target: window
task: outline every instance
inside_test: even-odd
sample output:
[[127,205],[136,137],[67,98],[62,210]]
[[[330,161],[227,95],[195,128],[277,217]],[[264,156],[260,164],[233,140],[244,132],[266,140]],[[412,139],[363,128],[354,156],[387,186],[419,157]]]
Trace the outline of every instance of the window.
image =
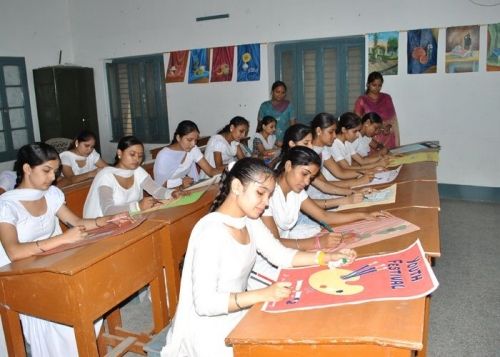
[[107,65],[107,73],[112,124],[113,140],[118,141],[122,136],[134,135],[144,142],[151,143],[162,143],[169,142],[168,122],[165,85],[164,84],[164,73],[163,54],[146,56],[115,59]]
[[295,105],[298,120],[307,124],[318,112],[328,112],[338,116],[344,112],[353,110],[356,99],[364,91],[364,37],[350,37],[318,41],[307,41],[277,45],[275,49],[275,62],[277,79],[284,81],[288,88],[288,99]]
[[34,137],[33,133],[29,97],[27,86],[26,70],[24,58],[8,57],[0,57],[0,161],[6,161],[15,159],[19,148],[34,141]]

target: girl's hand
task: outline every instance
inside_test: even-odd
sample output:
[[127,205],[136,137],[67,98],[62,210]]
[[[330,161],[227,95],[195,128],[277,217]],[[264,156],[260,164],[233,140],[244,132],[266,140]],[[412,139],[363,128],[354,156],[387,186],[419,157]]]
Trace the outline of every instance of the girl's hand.
[[171,194],[172,198],[176,199],[181,197],[184,196],[188,195],[191,192],[185,191],[181,190],[183,189],[177,188],[173,190]]
[[266,288],[262,289],[263,296],[264,302],[276,302],[289,297],[291,292],[291,288],[292,284],[289,282],[277,282]]
[[123,212],[125,213],[121,213],[114,215],[112,215],[105,218],[107,218],[106,223],[112,223],[118,226],[119,227],[124,224],[127,223],[132,222],[133,220],[130,216],[128,212]]
[[154,207],[154,206],[160,202],[153,197],[146,197],[139,201],[139,206],[141,211],[144,210]]
[[363,188],[358,191],[360,192],[364,195],[368,195],[378,191],[378,190],[373,188],[367,187],[369,188]]
[[61,237],[62,237],[65,243],[72,243],[80,241],[86,238],[88,234],[87,233],[84,226],[77,226],[67,230]]
[[348,262],[342,264],[349,264],[353,262],[357,256],[357,254],[355,250],[351,249],[340,249],[340,250],[334,253],[330,253],[329,256],[329,260],[330,262],[337,261],[341,259],[346,259],[347,261]]
[[374,178],[374,174],[371,172],[367,173],[365,173],[362,177],[358,178],[357,181],[356,185],[361,185],[370,183],[373,178]]
[[182,180],[182,188],[186,188],[190,186],[191,184],[192,186],[193,180],[194,182],[193,178],[189,177],[190,176],[185,176]]
[[390,215],[388,212],[384,211],[379,211],[375,212],[367,213],[365,218],[368,220],[375,220],[379,218],[386,218],[390,216]]
[[320,237],[320,243],[321,249],[336,248],[342,241],[343,234],[339,233],[329,233]]
[[363,197],[364,197],[362,192],[356,192],[346,197],[348,198],[348,202],[351,204],[359,203],[363,201]]

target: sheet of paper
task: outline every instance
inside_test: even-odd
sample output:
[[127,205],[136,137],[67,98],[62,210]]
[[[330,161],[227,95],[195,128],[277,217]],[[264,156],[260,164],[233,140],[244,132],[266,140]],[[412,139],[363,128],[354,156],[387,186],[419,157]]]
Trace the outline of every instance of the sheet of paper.
[[426,141],[422,142],[404,145],[390,150],[390,153],[395,155],[425,150],[439,150],[440,148],[439,141]]
[[278,281],[288,282],[292,283],[291,293],[289,297],[278,302],[264,304],[262,311],[276,313],[297,310],[305,310],[337,306],[348,304],[359,304],[372,301],[395,300],[408,300],[424,297],[436,290],[439,284],[423,251],[420,241],[417,241],[407,248],[401,251],[382,255],[359,258],[351,264],[333,269],[323,266],[315,266],[299,268],[282,269],[279,274]]
[[367,207],[376,205],[389,204],[394,203],[396,200],[397,184],[394,184],[386,188],[370,194],[364,196],[363,201],[358,203],[342,205],[337,208],[336,211],[339,211],[351,209],[363,207]]
[[209,186],[213,184],[215,184],[219,182],[221,177],[221,174],[220,174],[213,176],[213,177],[201,180],[185,189],[185,191],[193,190],[196,189]]
[[354,187],[362,187],[376,185],[389,183],[395,180],[399,173],[401,169],[401,165],[395,169],[384,171],[376,172],[374,178],[369,183]]
[[423,152],[419,152],[415,153],[405,154],[402,156],[391,158],[389,163],[389,167],[393,167],[405,164],[409,164],[428,161],[437,162],[439,161],[439,151],[425,151]]

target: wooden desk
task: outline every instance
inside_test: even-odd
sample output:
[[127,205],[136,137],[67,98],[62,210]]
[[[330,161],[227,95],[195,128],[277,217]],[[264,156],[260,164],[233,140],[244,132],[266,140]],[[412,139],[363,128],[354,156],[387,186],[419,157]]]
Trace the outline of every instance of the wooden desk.
[[[93,322],[149,283],[151,290],[155,334],[167,324],[167,312],[164,279],[159,246],[160,238],[164,224],[153,221],[146,221],[135,229],[122,235],[105,239],[89,245],[51,255],[24,259],[0,268],[0,309],[9,352],[9,356],[25,356],[23,339],[18,314],[22,313],[73,326],[80,356],[98,356],[98,350]],[[149,331],[144,340],[148,339]]]
[[394,182],[399,183],[414,181],[430,181],[437,182],[437,176],[436,172],[437,164],[436,162],[419,162],[421,163],[407,164],[403,165],[399,174]]
[[424,326],[425,298],[415,300],[375,302],[312,310],[281,313],[268,313],[260,311],[261,304],[255,305],[230,334],[226,339],[226,343],[232,344],[235,357],[271,357],[350,356],[384,357],[389,356],[412,356],[413,351],[422,350],[423,330],[415,327]]
[[166,228],[162,231],[160,249],[162,264],[165,269],[167,285],[169,310],[174,314],[177,304],[180,291],[180,286],[181,266],[183,262],[192,228],[201,218],[207,214],[218,192],[218,185],[213,185],[202,195],[198,201],[189,205],[181,206],[152,212],[146,215],[149,220],[164,223]]
[[436,258],[441,256],[439,230],[439,211],[435,208],[405,207],[407,208],[396,208],[388,210],[396,216],[406,220],[420,227],[419,231],[414,232],[368,245],[355,248],[359,256],[365,256],[392,252],[404,249],[409,246],[419,238],[426,256]]
[[92,182],[92,180],[88,180],[83,182],[61,188],[65,196],[66,206],[74,213],[79,217],[83,217],[83,209],[86,198]]

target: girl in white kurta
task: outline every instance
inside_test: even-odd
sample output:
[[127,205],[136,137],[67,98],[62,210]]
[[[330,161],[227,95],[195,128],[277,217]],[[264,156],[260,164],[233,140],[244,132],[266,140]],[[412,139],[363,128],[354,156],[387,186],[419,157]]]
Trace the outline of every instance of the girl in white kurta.
[[216,169],[209,164],[196,144],[200,134],[197,126],[193,121],[186,120],[179,123],[173,137],[172,143],[160,151],[156,157],[154,165],[154,181],[158,184],[168,188],[175,188],[177,187],[186,188],[198,180],[199,177],[197,165],[210,177],[220,173],[223,169]]
[[[54,148],[44,143],[34,143],[20,148],[15,166],[21,184],[15,189],[0,195],[0,266],[55,248],[61,245],[78,241],[84,239],[86,235],[85,230],[105,225],[108,219],[125,218],[124,216],[105,217],[93,220],[84,220],[74,215],[64,204],[64,194],[60,189],[52,185],[56,177],[60,162],[58,155]],[[78,356],[73,328],[60,324],[25,315],[20,315],[26,341],[30,344],[32,357],[63,356]],[[62,233],[59,223],[59,219],[75,227]],[[96,335],[102,323],[100,320],[95,326]]]
[[60,157],[62,165],[62,173],[69,183],[77,183],[94,177],[100,169],[107,166],[107,163],[102,160],[99,153],[94,149],[96,142],[96,138],[95,134],[87,130],[83,130],[78,135],[70,146],[68,150],[61,153]]
[[215,135],[210,138],[205,149],[205,157],[209,164],[217,169],[222,168],[231,162],[244,158],[245,154],[240,145],[240,140],[246,136],[249,128],[249,123],[245,118],[237,116],[231,119],[230,123],[227,125]]
[[[107,214],[112,214],[122,212],[127,212],[131,213],[151,208],[159,203],[156,199],[163,198],[170,198],[173,192],[157,184],[145,170],[140,166],[142,162],[144,154],[144,148],[142,143],[135,136],[126,136],[119,141],[117,150],[116,163],[114,167],[107,167],[101,170],[94,179],[88,193],[84,206],[83,216],[86,218],[100,217]],[[153,197],[142,197],[144,189]]]
[[0,194],[3,194],[2,193],[13,189],[16,183],[16,173],[10,170],[6,170],[0,173]]
[[[180,297],[175,317],[167,336],[167,342],[160,355],[176,357],[228,357],[233,355],[231,347],[225,345],[224,339],[242,318],[245,309],[258,302],[278,301],[290,295],[290,284],[286,282],[275,283],[262,289],[246,292],[246,283],[258,251],[275,263],[284,266],[298,266],[318,263],[318,256],[314,253],[300,252],[282,246],[271,234],[259,219],[267,204],[275,183],[272,171],[259,160],[251,158],[246,158],[237,162],[224,179],[221,191],[214,204],[215,211],[202,218],[193,229],[189,242],[182,275]],[[350,260],[354,259],[355,253],[351,250],[345,250],[336,254],[323,254],[320,263],[324,263],[344,257]]]
[[[338,224],[367,218],[374,219],[385,214],[380,212],[370,213],[342,213],[330,212],[320,207],[311,199],[307,195],[304,189],[318,173],[321,165],[321,158],[311,149],[300,145],[289,150],[277,170],[278,175],[276,188],[267,208],[263,215],[262,220],[276,238],[282,238],[281,243],[286,246],[302,250],[318,250],[328,248],[334,248],[340,244],[342,238],[341,234],[335,233],[308,238],[318,233],[321,229],[318,223],[303,225],[297,223],[300,211],[317,221],[329,225]],[[263,258],[259,257],[253,271],[272,279],[276,278],[277,270]],[[252,282],[252,287],[259,286]]]
[[276,126],[277,122],[275,118],[270,116],[266,116],[259,121],[256,132],[253,139],[253,147],[252,156],[257,157],[263,159],[271,167],[272,167],[276,158],[280,151],[276,144],[276,135],[274,135],[276,130]]
[[370,169],[382,169],[387,166],[388,159],[380,157],[363,164],[358,163],[357,161],[353,162],[353,156],[357,155],[355,148],[352,144],[358,137],[359,132],[361,128],[361,119],[356,113],[346,112],[340,116],[338,125],[336,131],[336,137],[331,148],[331,153],[333,158],[343,169],[350,170],[365,172]]

